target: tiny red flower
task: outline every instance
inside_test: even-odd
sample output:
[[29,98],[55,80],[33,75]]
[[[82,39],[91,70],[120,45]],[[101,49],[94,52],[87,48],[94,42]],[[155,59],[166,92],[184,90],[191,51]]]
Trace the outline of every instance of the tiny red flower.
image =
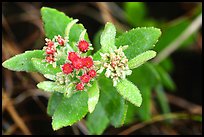
[[83,65],[88,68],[92,67],[93,65],[93,59],[90,57],[85,57],[87,58],[83,58]]
[[79,69],[83,68],[83,60],[80,58],[76,58],[76,59],[72,61],[72,63],[75,69]]
[[89,76],[93,78],[94,77],[96,76],[96,71],[94,70],[90,70],[88,73]]
[[89,43],[87,41],[83,40],[82,40],[78,43],[78,47],[80,51],[85,53],[86,52],[87,52],[89,45]]
[[49,39],[46,39],[46,43],[47,41],[46,45],[49,47],[53,47],[54,46],[54,42]]
[[84,84],[83,83],[79,83],[76,85],[76,89],[79,90],[83,90],[84,88]]
[[69,74],[69,73],[73,72],[73,68],[72,64],[67,63],[62,66],[62,70],[65,74]]
[[65,40],[60,36],[58,36],[57,39],[58,43],[62,46],[64,46],[64,44]]
[[49,54],[54,54],[55,50],[54,48],[50,47],[46,47],[46,53]]
[[89,75],[85,74],[81,76],[80,79],[82,83],[88,83],[90,81],[91,77]]
[[53,55],[49,55],[46,57],[46,61],[50,63],[54,62],[54,56]]
[[68,55],[69,53],[68,58],[71,62],[72,62],[77,59],[79,59],[79,57],[76,52],[69,52]]

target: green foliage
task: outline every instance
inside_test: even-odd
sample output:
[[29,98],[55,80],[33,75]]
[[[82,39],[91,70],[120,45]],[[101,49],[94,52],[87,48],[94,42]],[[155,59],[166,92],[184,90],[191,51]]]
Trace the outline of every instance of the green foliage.
[[33,65],[31,61],[31,59],[34,57],[43,59],[44,57],[43,53],[45,53],[41,50],[34,50],[32,51],[26,51],[26,52],[15,56],[7,60],[2,64],[3,66],[4,67],[11,70],[16,71],[22,71],[31,72],[35,72],[37,71],[35,67]]
[[151,59],[156,56],[156,52],[151,50],[147,50],[149,51],[144,52],[132,59],[128,62],[128,66],[130,69],[134,69],[138,67],[147,61]]
[[66,126],[70,126],[76,122],[80,120],[85,116],[88,111],[88,106],[87,102],[88,100],[88,96],[86,92],[78,92],[74,94],[69,98],[65,97],[63,97],[61,102],[60,103],[57,107],[52,118],[53,118],[52,125],[53,129],[56,130],[60,129],[61,128]]
[[66,91],[66,87],[63,85],[58,85],[57,83],[49,81],[44,81],[37,84],[37,86],[38,88],[43,90],[47,92],[56,92],[65,93]]
[[55,9],[50,8],[46,7],[42,7],[41,10],[42,19],[44,23],[44,26],[45,34],[48,38],[52,39],[55,35],[59,35],[64,36],[66,27],[67,27],[67,24],[72,21],[72,18],[70,18],[67,16],[62,12],[60,12]]
[[117,85],[116,88],[119,94],[123,96],[123,98],[124,98],[129,101],[133,104],[139,107],[140,107],[142,102],[142,98],[139,90],[134,84],[126,79],[123,79],[125,80],[121,80]]
[[88,129],[90,133],[90,134],[95,135],[101,135],[107,127],[109,123],[109,120],[107,116],[106,117],[106,113],[100,102],[98,102],[95,109],[93,113],[87,115],[86,124]]
[[[124,52],[129,61],[128,65],[130,69],[134,69],[133,74],[127,77],[127,79],[122,79],[117,83],[116,87],[113,87],[112,79],[104,77],[104,72],[100,74],[97,74],[97,78],[90,82],[86,90],[82,91],[76,91],[72,89],[75,88],[75,79],[68,84],[70,85],[62,85],[55,82],[57,78],[56,75],[58,72],[62,72],[61,66],[66,60],[67,56],[64,52],[68,49],[73,49],[74,51],[78,48],[76,45],[80,39],[84,39],[90,42],[86,30],[82,24],[77,24],[78,19],[73,19],[67,16],[63,13],[51,8],[43,7],[41,11],[46,37],[52,39],[55,35],[67,36],[69,41],[65,50],[62,54],[58,54],[60,58],[55,67],[45,61],[45,54],[43,50],[28,51],[22,54],[16,56],[4,62],[3,66],[9,69],[17,71],[36,71],[44,75],[48,79],[53,81],[44,81],[37,84],[38,88],[43,90],[52,94],[48,103],[47,112],[52,118],[52,126],[55,131],[63,127],[70,126],[82,119],[88,112],[86,124],[89,130],[90,134],[102,134],[107,127],[111,124],[115,127],[121,127],[125,122],[130,123],[135,117],[136,112],[140,116],[142,120],[146,120],[151,117],[150,113],[151,90],[159,83],[161,84],[162,80],[166,80],[169,87],[168,76],[162,69],[155,69],[155,66],[149,63],[143,64],[147,61],[156,56],[156,52],[152,50],[161,34],[159,29],[151,27],[147,27],[135,28],[124,33],[118,31],[116,39],[116,27],[111,23],[107,23],[104,29],[97,34],[95,43],[98,43],[93,46],[97,52],[92,56],[95,61],[100,61],[101,57],[100,52],[106,53],[114,50],[121,46],[128,45],[128,48],[124,50]],[[144,9],[144,5],[139,3],[135,4],[133,3],[127,7],[136,6],[142,9],[142,10],[138,19],[138,23],[144,19],[146,13]],[[132,9],[129,14],[129,15],[133,16]]]
[[99,96],[99,89],[97,81],[94,81],[94,82],[90,88],[89,88],[87,92],[88,92],[88,109],[91,114],[94,110],[95,108],[95,107],[98,102]]
[[134,58],[136,56],[144,52],[153,48],[161,34],[161,31],[159,29],[151,27],[147,28],[146,27],[142,27],[140,28],[136,28],[131,30],[127,32],[122,34],[122,35],[117,38],[116,39],[116,46],[118,47],[122,45],[128,45],[128,47],[124,52],[127,57],[129,60]]
[[54,113],[57,107],[60,103],[63,97],[63,94],[58,92],[53,92],[51,96],[48,101],[47,110],[48,115],[53,116]]
[[100,77],[99,79],[99,83],[101,92],[100,99],[99,99],[101,103],[103,108],[104,108],[106,114],[109,119],[111,124],[116,127],[119,127],[123,125],[124,123],[125,118],[127,110],[127,105],[125,104],[125,100],[119,95],[114,87],[113,88],[112,81],[109,79],[104,77]]
[[107,24],[106,22],[105,28],[101,35],[100,42],[102,47],[101,48],[102,52],[109,52],[115,49],[116,49],[115,42],[116,29],[115,28],[113,24],[108,22]]
[[61,70],[59,66],[55,66],[57,67],[55,68],[54,69],[52,65],[47,63],[48,62],[43,61],[43,59],[33,58],[32,57],[31,61],[33,64],[33,65],[38,72],[42,74],[53,74],[53,75],[59,72],[61,72]]

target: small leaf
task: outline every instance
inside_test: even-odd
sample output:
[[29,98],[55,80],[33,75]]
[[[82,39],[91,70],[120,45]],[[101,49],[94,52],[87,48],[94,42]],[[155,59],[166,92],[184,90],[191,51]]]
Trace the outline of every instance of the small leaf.
[[99,50],[93,55],[93,59],[94,61],[98,61],[101,60],[101,55],[100,54],[102,50],[101,49]]
[[107,116],[106,117],[106,113],[102,106],[100,102],[98,102],[94,111],[92,112],[94,113],[90,113],[87,115],[86,124],[88,129],[91,135],[101,135],[108,126],[109,122],[109,120]]
[[104,53],[107,52],[109,52],[115,49],[116,49],[115,43],[115,39],[116,31],[115,27],[112,23],[108,22],[109,23],[106,23],[104,30],[101,35],[100,42],[102,47],[101,48]]
[[128,105],[128,108],[125,121],[125,125],[131,124],[131,123],[135,122],[136,118],[136,116],[137,110],[136,112],[137,107],[131,103],[129,102],[125,103]]
[[60,129],[61,128],[66,126],[70,126],[80,120],[86,115],[88,111],[88,107],[87,103],[88,99],[88,96],[86,92],[76,92],[74,95],[69,98],[63,97],[62,101],[60,103],[57,107],[52,118],[53,119],[52,124],[53,129],[56,130]]
[[95,80],[92,86],[88,89],[87,94],[88,92],[88,109],[91,114],[94,110],[95,108],[95,107],[98,102],[99,96],[99,89],[97,81]]
[[55,35],[59,35],[64,36],[66,27],[67,27],[68,22],[69,23],[74,19],[67,17],[64,13],[52,8],[44,7],[42,7],[41,10],[42,19],[44,23],[44,26],[45,34],[48,38],[52,39]]
[[49,63],[43,61],[43,59],[32,58],[32,62],[34,67],[38,70],[39,73],[44,74],[51,74],[55,75],[56,73],[61,72],[61,70],[59,66],[58,67],[57,65],[55,69],[51,64],[47,64]]
[[161,33],[160,29],[155,28],[151,27],[142,27],[140,28],[136,28],[131,30],[127,32],[122,34],[122,35],[117,38],[116,39],[115,43],[117,47],[124,45],[128,45],[128,47],[124,52],[127,57],[129,60],[142,53],[150,49],[154,48],[154,44],[157,42],[159,37],[160,37]]
[[78,19],[75,19],[71,21],[67,26],[65,30],[65,36],[67,36],[69,40],[69,35],[71,27],[78,22]]
[[126,79],[124,79],[119,82],[118,83],[116,87],[117,90],[120,95],[127,100],[136,106],[140,107],[142,102],[142,98],[139,90],[134,84]]
[[54,80],[52,81],[56,80],[56,76],[54,75],[48,74],[44,74],[44,77],[50,80]]
[[37,84],[37,86],[38,88],[43,90],[47,92],[56,92],[65,93],[66,91],[66,86],[64,85],[60,85],[54,82],[48,81],[44,81]]
[[16,71],[22,71],[31,72],[35,72],[37,71],[35,67],[33,65],[31,61],[31,60],[33,57],[38,58],[44,58],[44,54],[43,56],[44,51],[40,50],[34,50],[32,51],[26,51],[25,53],[19,54],[7,60],[2,64],[3,66],[4,67],[11,70]]
[[152,50],[149,50],[136,56],[135,58],[131,59],[128,63],[128,67],[131,69],[137,68],[138,67],[147,61],[155,57],[156,56],[156,52]]
[[119,95],[116,90],[113,86],[112,84],[112,80],[105,77],[99,77],[100,90],[100,97],[99,101],[101,102],[102,106],[104,109],[108,118],[109,118],[111,124],[115,127],[119,127],[123,125],[125,120],[128,107],[125,102],[125,99],[121,98],[123,97]]
[[57,107],[60,103],[63,97],[63,94],[61,93],[55,92],[54,91],[48,101],[47,112],[49,116],[53,116],[54,113]]

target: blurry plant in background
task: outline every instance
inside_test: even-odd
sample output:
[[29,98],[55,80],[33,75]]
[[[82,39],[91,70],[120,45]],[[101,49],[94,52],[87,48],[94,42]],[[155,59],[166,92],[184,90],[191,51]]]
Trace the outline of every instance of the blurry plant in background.
[[[64,6],[67,15],[79,13],[83,15],[81,20],[83,21],[84,15],[91,17],[88,21],[86,17],[83,22],[84,26],[94,19],[103,24],[107,22],[111,22],[116,25],[117,30],[116,39],[124,32],[131,28],[142,27],[156,27],[161,28],[162,34],[154,49],[157,51],[157,57],[153,60],[133,70],[131,75],[126,78],[131,81],[140,88],[143,99],[142,107],[138,108],[127,102],[128,106],[125,122],[125,127],[119,129],[115,132],[109,125],[117,125],[118,119],[114,119],[114,111],[117,116],[114,105],[117,105],[111,99],[114,95],[108,97],[103,94],[102,99],[107,101],[97,105],[95,111],[79,122],[70,129],[66,128],[59,130],[58,134],[87,134],[110,134],[130,134],[134,132],[136,134],[139,129],[149,124],[150,126],[159,121],[164,121],[164,124],[173,125],[174,121],[170,120],[166,121],[168,119],[188,119],[192,121],[202,121],[202,113],[201,106],[189,102],[184,99],[174,96],[175,92],[180,92],[171,76],[174,72],[176,67],[170,55],[176,51],[194,50],[196,44],[200,52],[202,49],[201,33],[202,19],[202,7],[201,3],[193,3],[194,6],[184,15],[173,20],[157,19],[152,17],[149,11],[155,4],[138,2],[114,3],[104,3],[91,3],[67,4],[69,8]],[[5,72],[3,76],[3,86],[2,90],[3,100],[2,108],[3,114],[3,124],[2,134],[21,134],[17,128],[19,127],[24,134],[42,134],[34,124],[26,122],[26,118],[19,116],[27,114],[32,120],[32,115],[22,105],[28,97],[32,98],[45,113],[45,107],[47,103],[47,94],[40,91],[36,91],[35,85],[44,79],[41,75],[33,74],[23,76],[22,73],[8,72],[6,69]],[[18,17],[12,15],[8,16],[9,10],[4,8],[7,6],[16,6],[9,3],[3,3],[3,13],[2,21],[3,29],[2,44],[3,54],[2,58],[5,60],[17,54],[29,49],[41,48],[43,42],[44,34],[39,12],[42,6],[49,6],[49,4],[43,3],[15,3],[24,10],[19,16],[19,20],[14,19]],[[32,28],[29,37],[25,39],[14,24],[19,22],[29,22],[38,28],[38,30]],[[96,52],[101,48],[100,41],[100,37],[103,29],[95,28],[95,32],[90,32],[90,38],[94,47],[94,52]],[[189,134],[182,131],[178,131],[174,128],[170,128],[163,125],[160,134]],[[101,84],[101,89],[104,93],[110,91],[110,86]],[[179,111],[172,110],[170,103],[183,109]],[[87,25],[87,31],[93,29],[93,25]],[[14,121],[14,123],[7,117],[8,112]],[[21,36],[16,38],[14,32]],[[11,86],[16,82],[19,86]],[[46,126],[49,127],[50,121],[48,121]],[[14,23],[11,28],[9,23]],[[18,78],[21,81],[13,81]],[[49,134],[52,130],[47,129]],[[59,8],[56,3],[54,7]],[[190,134],[201,134],[192,132]],[[19,112],[22,108],[25,111]],[[82,11],[87,8],[87,12]],[[97,19],[100,14],[101,19]],[[100,83],[104,83],[103,78]],[[3,110],[7,108],[7,113]],[[151,130],[146,132],[151,134]],[[185,8],[189,9],[188,4]],[[33,43],[34,46],[28,47]],[[22,43],[17,41],[23,40]],[[172,91],[172,94],[167,93]],[[38,113],[39,107],[36,111]],[[76,13],[72,10],[75,9]],[[34,105],[32,103],[28,105]],[[13,107],[14,105],[17,110]]]

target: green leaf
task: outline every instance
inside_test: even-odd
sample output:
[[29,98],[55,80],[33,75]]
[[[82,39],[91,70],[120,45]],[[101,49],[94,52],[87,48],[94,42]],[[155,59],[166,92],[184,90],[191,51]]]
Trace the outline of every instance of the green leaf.
[[157,42],[159,37],[160,37],[161,33],[160,29],[155,28],[151,27],[142,27],[140,28],[135,28],[127,32],[122,34],[122,35],[117,38],[116,39],[115,43],[117,47],[125,45],[128,45],[128,47],[124,52],[128,59],[130,60],[134,58],[136,56],[150,49],[154,48],[154,44]]
[[155,57],[156,56],[156,52],[152,50],[149,50],[145,52],[140,54],[134,58],[129,61],[128,63],[128,67],[131,69],[137,68],[138,67],[147,61]]
[[52,126],[54,130],[57,130],[61,128],[66,126],[70,126],[80,120],[86,115],[88,111],[88,107],[87,103],[88,99],[88,96],[86,92],[77,92],[74,94],[69,98],[63,97],[62,101],[60,103],[57,107],[52,118],[53,119],[52,124]]
[[86,124],[88,129],[91,135],[101,135],[107,127],[109,123],[109,120],[107,116],[106,117],[106,113],[102,106],[100,102],[98,102],[94,111],[92,112],[94,113],[90,113],[87,115]]
[[128,107],[125,103],[125,100],[118,94],[116,90],[113,86],[112,84],[112,80],[105,77],[99,77],[98,82],[100,86],[100,97],[99,101],[101,102],[102,106],[104,109],[108,118],[109,118],[111,124],[116,127],[119,127],[123,125],[125,120]]
[[117,84],[116,88],[119,94],[124,98],[136,106],[140,107],[142,103],[142,99],[139,89],[131,82],[126,79],[124,79],[119,82]]
[[66,86],[64,85],[60,85],[55,82],[48,81],[44,81],[37,84],[37,86],[38,88],[43,90],[47,92],[56,92],[65,93],[66,91]]
[[101,44],[101,48],[104,53],[107,52],[109,52],[115,49],[116,49],[115,42],[116,31],[115,27],[112,23],[108,22],[109,23],[106,23],[104,30],[101,35],[100,42]]
[[67,24],[72,21],[72,18],[70,18],[64,14],[64,13],[52,8],[44,7],[42,7],[41,10],[42,19],[44,23],[44,26],[45,34],[48,38],[52,39],[55,35],[59,35],[64,36],[66,27],[67,27]]
[[31,51],[26,51],[25,53],[19,54],[7,60],[2,64],[3,66],[4,67],[11,70],[16,71],[22,71],[31,72],[35,72],[37,71],[33,65],[31,61],[31,60],[33,57],[38,58],[44,58],[44,54],[43,56],[44,51],[40,50],[35,50]]
[[154,67],[157,69],[157,70],[160,76],[161,80],[161,82],[165,87],[171,91],[174,91],[176,88],[176,86],[174,82],[168,73],[169,72],[167,72],[160,66],[158,65]]
[[160,107],[161,105],[162,112],[166,114],[169,113],[170,113],[170,107],[165,93],[163,89],[162,85],[159,84],[156,88],[156,91],[155,89],[157,96],[155,97],[157,97]]
[[99,50],[93,55],[93,59],[94,61],[98,61],[101,60],[101,56],[100,53],[102,50],[101,49]]
[[127,125],[133,123],[136,119],[136,114],[137,110],[136,112],[137,107],[136,106],[129,102],[127,102],[128,108],[125,121],[125,125]]
[[63,94],[61,93],[55,92],[54,91],[48,101],[47,112],[49,116],[53,116],[54,113],[57,107],[60,103],[63,97]]
[[[78,42],[80,37],[80,35],[85,29],[83,25],[81,24],[74,24],[70,31],[69,40],[72,42]],[[85,34],[85,38],[84,39],[89,42],[91,41],[89,40],[87,32]],[[75,44],[74,46],[76,46]]]
[[88,90],[87,92],[88,94],[88,109],[91,114],[94,110],[95,108],[95,107],[98,102],[99,98],[99,89],[97,81],[95,80],[92,85]]
[[48,62],[43,61],[43,59],[32,58],[32,60],[31,60],[33,64],[33,66],[37,69],[39,73],[44,74],[51,74],[55,75],[56,73],[61,72],[61,70],[59,66],[55,66],[57,67],[55,68],[50,64],[46,63]]
[[[41,13],[44,24],[45,33],[48,38],[52,39],[55,35],[59,35],[63,36],[63,37],[67,35],[67,33],[66,29],[70,22],[74,19],[67,16],[62,12],[58,11],[58,10],[46,7],[42,7],[44,8],[41,8]],[[76,45],[79,40],[79,35],[80,37],[81,32],[85,30],[84,26],[81,24],[75,24],[70,28],[69,35],[69,42],[71,47],[76,50]],[[85,36],[85,40],[89,42],[88,34],[86,32]]]
[[46,74],[44,74],[44,77],[50,80],[51,80],[55,81],[56,79],[56,75]]

